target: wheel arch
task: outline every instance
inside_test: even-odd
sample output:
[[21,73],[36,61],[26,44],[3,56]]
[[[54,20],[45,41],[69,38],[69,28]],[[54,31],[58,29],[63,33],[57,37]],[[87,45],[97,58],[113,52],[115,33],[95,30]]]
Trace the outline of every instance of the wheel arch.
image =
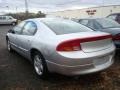
[[[49,71],[48,68],[47,64],[44,57],[43,56],[40,50],[36,49],[37,48],[32,48],[30,51],[31,54],[32,64],[34,64],[33,56],[35,52],[38,52],[41,56],[42,60],[42,64],[44,68],[43,71],[44,69],[42,76],[40,77],[45,78],[47,76],[48,76]],[[35,66],[34,67],[35,69]],[[36,73],[37,73],[37,72],[36,71]]]
[[36,49],[37,48],[32,48],[30,51],[30,57],[33,62],[33,57],[35,53],[35,52],[39,52],[44,60],[44,57],[40,50]]

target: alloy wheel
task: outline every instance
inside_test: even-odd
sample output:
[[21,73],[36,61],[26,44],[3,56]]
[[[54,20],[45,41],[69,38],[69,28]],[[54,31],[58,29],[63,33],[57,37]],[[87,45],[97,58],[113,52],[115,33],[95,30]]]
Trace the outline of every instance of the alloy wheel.
[[39,55],[35,55],[34,58],[34,67],[37,74],[41,76],[43,73],[43,66],[41,57]]

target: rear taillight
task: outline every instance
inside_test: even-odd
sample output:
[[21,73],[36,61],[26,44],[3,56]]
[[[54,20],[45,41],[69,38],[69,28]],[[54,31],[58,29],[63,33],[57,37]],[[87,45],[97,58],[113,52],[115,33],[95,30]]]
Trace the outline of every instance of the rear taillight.
[[120,34],[116,34],[118,35],[113,36],[113,40],[120,40]]
[[81,40],[71,40],[63,42],[62,43],[58,45],[56,50],[59,51],[77,51],[81,50],[80,41]]
[[59,44],[56,49],[58,51],[77,51],[82,50],[81,45],[81,43],[88,42],[90,42],[100,40],[111,38],[113,37],[110,35],[105,35],[103,36],[98,36],[92,37],[82,38],[71,40],[65,41]]

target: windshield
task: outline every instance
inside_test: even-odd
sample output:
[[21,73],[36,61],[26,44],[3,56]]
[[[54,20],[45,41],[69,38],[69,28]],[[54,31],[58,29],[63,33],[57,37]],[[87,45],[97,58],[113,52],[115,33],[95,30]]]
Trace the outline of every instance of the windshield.
[[116,22],[112,20],[108,19],[96,19],[97,22],[104,28],[115,28],[120,27],[120,25]]
[[47,25],[50,29],[58,35],[63,34],[67,34],[81,32],[94,31],[92,30],[89,28],[87,28],[87,27],[75,22],[68,20],[53,19],[50,20],[48,19],[44,20],[42,20],[43,23]]

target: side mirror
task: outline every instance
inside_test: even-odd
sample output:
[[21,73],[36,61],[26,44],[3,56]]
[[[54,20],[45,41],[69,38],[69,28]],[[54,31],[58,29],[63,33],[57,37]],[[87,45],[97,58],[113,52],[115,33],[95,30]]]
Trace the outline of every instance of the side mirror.
[[11,29],[7,32],[10,33],[15,34],[15,31]]

